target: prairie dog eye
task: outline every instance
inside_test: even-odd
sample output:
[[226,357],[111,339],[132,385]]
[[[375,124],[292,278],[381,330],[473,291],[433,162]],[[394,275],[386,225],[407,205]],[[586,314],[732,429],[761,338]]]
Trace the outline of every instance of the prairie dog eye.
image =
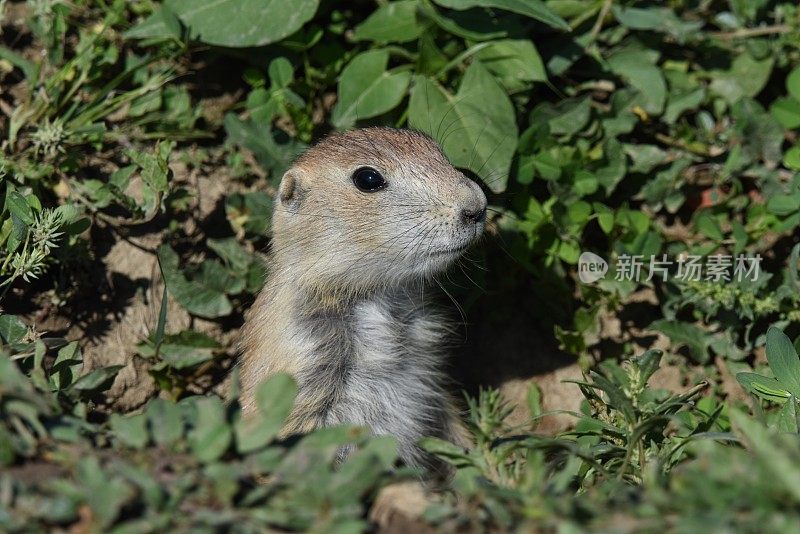
[[376,170],[370,167],[360,167],[353,173],[352,178],[354,184],[360,191],[369,193],[378,191],[382,189],[386,186],[386,182],[383,176]]

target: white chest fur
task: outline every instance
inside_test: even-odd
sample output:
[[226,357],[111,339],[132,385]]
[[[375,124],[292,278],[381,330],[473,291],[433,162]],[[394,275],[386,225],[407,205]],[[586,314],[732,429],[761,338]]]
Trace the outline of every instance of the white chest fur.
[[[325,426],[345,423],[367,426],[377,435],[394,435],[399,439],[402,455],[408,460],[419,456],[421,452],[415,445],[419,438],[429,435],[446,437],[448,423],[448,400],[442,386],[440,346],[444,330],[434,315],[425,312],[407,297],[382,297],[362,301],[355,304],[339,324],[340,330],[328,334],[336,336],[336,343],[331,343],[329,337],[320,341],[314,358],[319,362],[301,381],[301,389],[327,387],[329,398],[322,418]],[[332,372],[335,368],[335,377],[321,377],[320,371]]]

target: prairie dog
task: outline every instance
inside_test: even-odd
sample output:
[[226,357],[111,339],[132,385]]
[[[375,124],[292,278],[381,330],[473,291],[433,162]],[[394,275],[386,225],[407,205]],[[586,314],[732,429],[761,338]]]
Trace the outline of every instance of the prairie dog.
[[273,235],[267,282],[248,313],[241,340],[241,401],[245,415],[252,411],[256,385],[274,373],[287,372],[297,380],[300,393],[283,433],[306,432],[318,427],[344,423],[368,426],[375,435],[394,435],[399,441],[399,456],[410,465],[428,465],[430,458],[416,444],[420,437],[433,436],[464,444],[459,419],[442,384],[442,347],[447,335],[446,323],[424,300],[427,284],[463,253],[483,233],[487,202],[481,187],[451,166],[436,142],[419,132],[386,128],[365,128],[331,135],[306,151],[281,178],[272,221]]

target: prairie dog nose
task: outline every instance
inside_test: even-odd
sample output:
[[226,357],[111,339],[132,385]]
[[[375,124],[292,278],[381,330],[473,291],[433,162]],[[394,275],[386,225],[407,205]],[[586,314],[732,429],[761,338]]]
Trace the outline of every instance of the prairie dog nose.
[[487,200],[484,193],[476,183],[469,179],[465,179],[464,185],[461,189],[460,200],[461,207],[460,214],[461,219],[464,223],[469,224],[480,223],[484,221],[486,216]]
[[461,210],[461,216],[462,220],[466,223],[477,223],[485,221],[486,211],[486,205],[480,208],[466,208]]

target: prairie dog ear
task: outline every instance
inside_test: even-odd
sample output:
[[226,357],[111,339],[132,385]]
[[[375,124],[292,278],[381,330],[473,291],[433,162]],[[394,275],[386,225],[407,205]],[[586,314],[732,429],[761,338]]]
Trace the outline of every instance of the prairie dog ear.
[[283,176],[278,191],[278,198],[282,206],[289,211],[296,211],[299,207],[305,194],[301,181],[304,173],[301,170],[292,168],[288,170]]

